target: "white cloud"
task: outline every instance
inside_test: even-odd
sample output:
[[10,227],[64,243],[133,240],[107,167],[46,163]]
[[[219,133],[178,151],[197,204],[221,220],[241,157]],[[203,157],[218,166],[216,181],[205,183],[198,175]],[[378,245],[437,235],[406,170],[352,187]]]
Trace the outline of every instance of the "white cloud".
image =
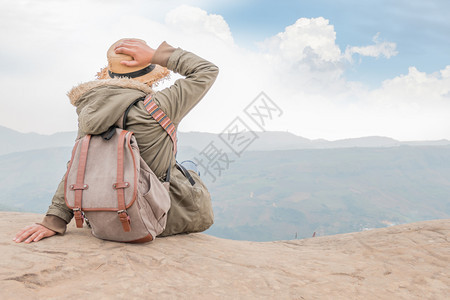
[[[400,75],[391,79],[385,80],[379,88],[371,90],[358,88],[343,97],[336,95],[337,102],[329,103],[329,108],[326,107],[318,113],[333,120],[334,127],[329,126],[329,134],[344,139],[343,132],[353,132],[353,136],[378,135],[392,137],[402,140],[427,140],[449,138],[450,124],[448,117],[450,110],[450,99],[444,96],[450,92],[450,78],[447,73],[450,69],[448,65],[444,70],[430,74],[418,70],[414,67],[410,67],[406,75]],[[320,123],[316,122],[318,127],[325,130]]]
[[414,67],[410,67],[407,75],[401,75],[392,79],[386,80],[382,83],[382,87],[377,91],[389,95],[391,99],[397,103],[400,102],[409,102],[414,101],[420,103],[429,103],[434,102],[438,103],[442,100],[441,97],[450,91],[450,66],[447,66],[444,70],[431,74],[421,72]]
[[[311,82],[315,86],[323,80],[337,80],[343,74],[342,55],[340,49],[335,43],[336,37],[334,26],[329,24],[329,21],[322,17],[309,19],[305,18],[300,18],[292,25],[286,27],[284,31],[273,36],[260,43],[260,48],[265,54],[267,62],[271,64],[273,69],[278,71],[279,78],[286,77],[286,72],[291,73],[296,73],[296,85],[300,85],[304,87],[311,87]],[[297,76],[300,74],[304,76]]]
[[334,26],[329,24],[329,21],[322,17],[309,19],[305,18],[300,18],[292,25],[286,27],[284,31],[266,40],[262,46],[268,49],[270,53],[275,53],[292,62],[296,62],[304,60],[313,53],[316,55],[317,59],[324,61],[337,61],[341,59],[341,52],[338,46],[335,44],[336,34],[334,30]]
[[344,71],[352,64],[352,56],[357,53],[362,56],[383,57],[389,58],[397,54],[395,42],[381,42],[378,33],[373,37],[374,45],[362,46],[348,46],[343,54],[336,42],[336,33],[333,25],[326,19],[322,17],[317,18],[300,18],[292,25],[286,27],[284,31],[277,34],[260,43],[260,48],[265,54],[267,61],[272,64],[274,69],[279,69],[278,75],[286,84],[287,73],[294,85],[310,91],[317,90],[327,91],[332,94],[350,89],[355,84],[343,82]]
[[346,52],[346,57],[350,59],[353,54],[359,54],[363,56],[377,57],[383,56],[389,58],[398,54],[398,52],[396,49],[396,43],[390,42],[380,42],[379,37],[380,33],[378,32],[373,38],[374,45],[364,46],[357,46],[347,47]]
[[210,34],[221,39],[226,42],[233,43],[233,40],[230,29],[228,25],[221,15],[209,14],[205,11],[197,7],[182,5],[170,11],[166,16],[165,21],[167,25],[177,28],[186,34]]

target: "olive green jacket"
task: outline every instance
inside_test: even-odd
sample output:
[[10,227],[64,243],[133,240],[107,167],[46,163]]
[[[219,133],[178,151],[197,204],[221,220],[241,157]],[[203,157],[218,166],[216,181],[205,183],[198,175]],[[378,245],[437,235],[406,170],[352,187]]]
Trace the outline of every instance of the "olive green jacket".
[[[176,127],[187,113],[200,101],[212,85],[218,74],[218,67],[192,53],[180,49],[176,49],[164,42],[157,49],[152,60],[152,64],[158,64],[184,76],[169,87],[154,93],[149,86],[132,79],[118,79],[98,80],[85,83],[73,88],[68,94],[71,102],[76,108],[78,116],[78,139],[87,134],[100,134],[120,120],[127,107],[136,99],[149,94],[153,94],[152,98],[173,122]],[[127,130],[132,131],[136,137],[142,157],[160,179],[164,179],[167,171],[171,165],[170,190],[172,205],[168,215],[167,228],[163,235],[204,230],[200,222],[212,223],[212,209],[210,203],[197,203],[195,199],[201,199],[207,191],[199,179],[194,187],[189,186],[181,172],[175,166],[175,160],[172,141],[170,137],[159,124],[149,114],[141,101],[129,111],[127,122]],[[65,232],[66,226],[73,217],[73,211],[66,206],[64,198],[64,179],[59,185],[45,217],[41,224],[61,234]],[[207,211],[211,216],[206,216],[198,215],[199,210]],[[186,195],[192,199],[185,199]]]

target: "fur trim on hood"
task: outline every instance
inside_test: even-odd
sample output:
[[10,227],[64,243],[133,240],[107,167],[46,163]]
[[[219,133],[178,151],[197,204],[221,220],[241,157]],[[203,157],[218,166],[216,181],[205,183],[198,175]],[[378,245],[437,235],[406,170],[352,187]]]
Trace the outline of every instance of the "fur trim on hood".
[[152,94],[153,92],[152,88],[146,84],[140,82],[132,79],[124,78],[115,79],[97,80],[84,83],[81,84],[72,88],[67,94],[69,98],[72,105],[78,106],[81,98],[85,93],[95,88],[105,86],[114,86],[139,90],[147,94]]

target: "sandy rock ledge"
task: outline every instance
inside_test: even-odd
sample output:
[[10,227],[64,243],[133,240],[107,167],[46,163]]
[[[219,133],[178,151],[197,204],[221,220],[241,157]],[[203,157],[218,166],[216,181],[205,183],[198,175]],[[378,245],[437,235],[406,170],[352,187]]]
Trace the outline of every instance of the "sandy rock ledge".
[[53,237],[34,244],[17,244],[12,241],[14,234],[24,226],[42,220],[42,215],[5,212],[0,212],[0,299],[242,299],[447,299],[450,294],[450,220],[438,220],[402,225],[357,233],[288,241],[267,242],[263,243],[220,239],[203,234],[192,234],[156,239],[152,244],[134,245],[102,241],[92,237],[88,229],[75,229],[72,223],[66,235]]

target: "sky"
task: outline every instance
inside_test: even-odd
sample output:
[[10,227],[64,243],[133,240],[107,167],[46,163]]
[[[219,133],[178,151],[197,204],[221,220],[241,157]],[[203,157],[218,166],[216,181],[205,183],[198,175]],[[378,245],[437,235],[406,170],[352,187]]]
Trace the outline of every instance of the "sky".
[[[142,38],[155,49],[162,41],[192,52],[216,64],[221,70],[215,84],[201,102],[180,124],[180,131],[222,132],[237,117],[248,123],[250,129],[259,131],[245,117],[245,109],[263,91],[282,112],[264,125],[264,130],[289,132],[306,138],[334,140],[367,136],[385,136],[404,141],[450,139],[450,0],[365,0],[245,1],[229,0],[208,1],[80,0],[0,0],[0,125],[22,132],[47,134],[77,130],[77,115],[65,94],[75,85],[95,79],[96,72],[106,65],[106,51],[116,40],[126,37]],[[156,90],[163,89],[181,76],[173,74],[172,79],[158,86]]]

